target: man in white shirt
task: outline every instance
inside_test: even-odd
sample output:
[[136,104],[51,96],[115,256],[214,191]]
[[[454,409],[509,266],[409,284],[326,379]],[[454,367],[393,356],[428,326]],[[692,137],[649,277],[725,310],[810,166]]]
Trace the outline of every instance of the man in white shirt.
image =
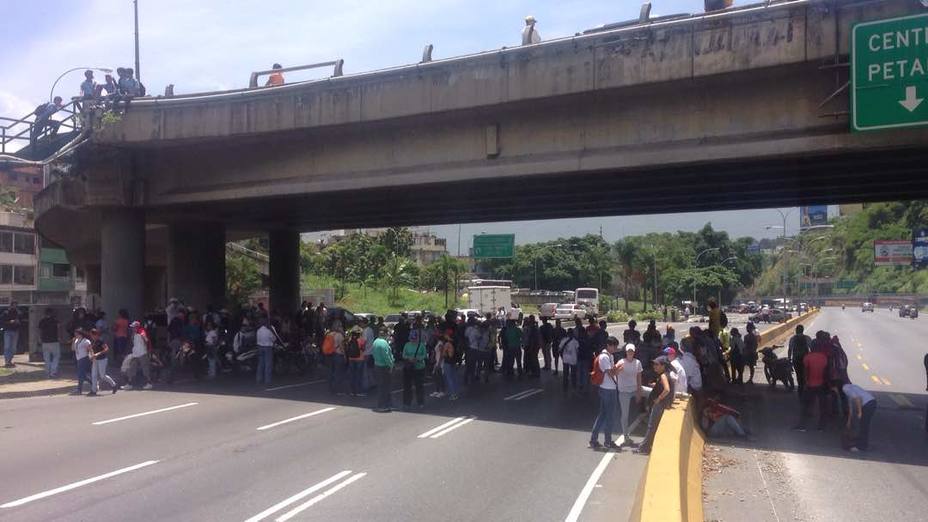
[[89,354],[91,343],[82,328],[79,327],[75,329],[72,345],[72,349],[75,355],[77,367],[77,389],[72,395],[81,395],[83,382],[86,380],[92,387],[91,378],[91,361]]
[[150,374],[150,342],[139,321],[134,321],[128,326],[132,336],[132,347],[131,352],[127,358],[128,363],[124,363],[126,370],[126,376],[127,382],[123,389],[132,390],[132,382],[140,367],[143,374],[145,381],[144,389],[148,390],[152,389]]
[[[603,377],[598,389],[600,404],[599,412],[593,427],[589,444],[592,449],[598,449],[603,448],[621,451],[620,447],[613,442],[612,437],[618,396],[617,387],[617,375],[620,370],[620,365],[614,362],[613,355],[618,349],[619,341],[614,337],[609,337],[605,347],[593,362],[602,373]],[[604,444],[600,445],[597,439],[600,431],[604,433]]]
[[628,343],[625,347],[625,357],[619,361],[620,368],[617,377],[619,408],[618,412],[620,423],[625,440],[623,444],[632,447],[637,447],[637,443],[632,442],[630,437],[631,411],[631,402],[633,397],[639,404],[642,399],[641,377],[643,369],[641,363],[635,356],[636,350],[634,344]]
[[374,326],[373,321],[362,319],[363,329],[362,337],[364,341],[363,352],[366,362],[362,380],[362,389],[366,392],[374,387],[373,366],[373,344],[377,339],[377,331]]
[[259,321],[260,326],[256,333],[256,342],[258,350],[258,358],[256,376],[256,384],[262,384],[262,380],[268,387],[271,383],[273,370],[273,348],[276,341],[276,335],[273,329],[268,324],[266,318],[260,318]]
[[530,15],[525,18],[525,26],[522,32],[522,45],[528,45],[540,43],[541,39],[540,35],[535,28],[536,20],[533,16]]
[[663,354],[670,360],[671,369],[669,376],[673,383],[673,390],[675,395],[679,394],[688,395],[688,383],[687,374],[684,367],[677,358],[677,354],[675,349],[669,347],[664,350]]
[[877,407],[877,402],[874,396],[859,386],[852,384],[846,384],[841,388],[848,399],[848,407],[847,429],[855,428],[855,445],[848,449],[853,452],[860,450],[865,451],[869,448],[869,434],[871,422]]

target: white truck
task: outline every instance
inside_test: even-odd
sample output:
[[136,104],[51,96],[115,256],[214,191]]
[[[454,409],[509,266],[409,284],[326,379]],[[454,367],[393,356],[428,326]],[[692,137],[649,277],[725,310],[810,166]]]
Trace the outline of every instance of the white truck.
[[491,313],[495,314],[498,309],[502,307],[508,312],[511,307],[512,292],[510,287],[498,286],[477,286],[468,288],[469,300],[469,308],[477,310],[482,314]]

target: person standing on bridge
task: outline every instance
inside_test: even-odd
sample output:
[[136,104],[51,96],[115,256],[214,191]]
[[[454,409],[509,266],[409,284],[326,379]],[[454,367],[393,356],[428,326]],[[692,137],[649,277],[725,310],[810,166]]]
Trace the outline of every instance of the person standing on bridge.
[[[617,408],[618,393],[617,376],[621,369],[621,363],[614,362],[613,354],[618,350],[619,340],[613,337],[609,337],[604,348],[599,354],[594,362],[596,370],[593,384],[598,386],[599,402],[599,412],[594,423],[589,444],[592,449],[599,449],[603,447],[617,451],[621,451],[620,447],[613,442],[612,436]],[[598,442],[599,431],[603,431],[604,445]],[[619,415],[623,414],[620,409]]]
[[530,15],[525,18],[525,26],[523,29],[521,37],[522,41],[522,45],[530,45],[540,43],[541,39],[540,35],[536,29],[536,19]]
[[801,398],[806,383],[805,372],[803,362],[804,358],[809,352],[812,345],[812,341],[810,337],[804,334],[804,326],[800,324],[795,327],[795,335],[789,340],[787,357],[791,362],[796,373],[799,394]]
[[285,82],[283,74],[279,71],[283,68],[280,63],[274,63],[271,70],[276,71],[270,74],[267,81],[265,85],[267,87],[279,86],[284,85]]

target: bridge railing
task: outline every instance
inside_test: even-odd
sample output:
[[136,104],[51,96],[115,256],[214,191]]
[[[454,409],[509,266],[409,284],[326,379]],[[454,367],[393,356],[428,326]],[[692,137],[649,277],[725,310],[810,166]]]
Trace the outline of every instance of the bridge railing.
[[[22,118],[16,119],[4,117],[0,117],[0,154],[8,154],[30,144],[33,138],[36,111],[34,110]],[[64,118],[57,119],[60,125],[59,132],[63,129],[73,131],[79,130],[80,124],[81,100],[73,100],[60,108],[54,115],[64,115]],[[42,138],[49,132],[47,127],[34,137],[36,141]]]
[[278,73],[313,69],[334,66],[333,77],[339,77],[343,75],[343,71],[344,59],[337,59],[337,60],[304,65],[273,69],[252,72],[249,81],[249,88],[258,88],[258,78],[262,76]]

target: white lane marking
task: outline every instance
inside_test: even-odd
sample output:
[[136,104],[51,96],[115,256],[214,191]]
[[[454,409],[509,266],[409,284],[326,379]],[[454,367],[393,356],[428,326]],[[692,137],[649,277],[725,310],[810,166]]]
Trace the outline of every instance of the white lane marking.
[[758,459],[756,450],[751,452],[753,457],[763,485],[769,503],[775,518],[776,522],[780,522],[780,518],[775,507],[769,488]]
[[470,416],[463,421],[453,425],[449,427],[444,430],[434,434],[430,436],[431,439],[435,439],[440,437],[473,421],[476,420],[476,416]]
[[176,410],[193,406],[198,405],[198,402],[191,402],[175,406],[140,413],[101,421],[93,422],[92,425],[103,425],[144,416]]
[[276,519],[275,522],[285,522],[311,506],[321,501],[354,482],[366,476],[368,473],[357,473],[339,484],[329,489],[281,516]]
[[466,419],[466,417],[458,417],[419,435],[417,438],[427,438],[435,433],[444,429],[452,425],[462,421]]
[[318,384],[322,383],[327,382],[324,378],[319,380],[311,381],[302,383],[286,385],[270,388],[265,389],[266,392],[271,392],[286,389],[301,387]]
[[526,395],[541,389],[537,388],[530,388],[532,389],[525,390],[506,397],[502,400],[506,401],[513,400],[518,400],[521,396]]
[[10,508],[15,507],[37,500],[81,487],[98,481],[103,480],[122,474],[136,470],[158,463],[158,460],[151,460],[101,475],[83,480],[67,485],[33,495],[14,501],[0,505],[0,508]]
[[530,397],[544,392],[544,390],[542,389],[536,389],[524,394],[517,398],[513,399],[515,401],[520,401]]
[[[577,522],[589,497],[592,493],[597,484],[599,479],[613,459],[615,453],[606,452],[584,486],[564,521],[567,522]],[[644,417],[640,415],[629,427],[629,431],[634,430]],[[624,434],[618,437],[614,442],[619,445],[625,442]]]
[[317,415],[331,411],[337,408],[333,407],[323,408],[323,409],[290,418],[283,420],[270,424],[258,427],[257,430],[262,431],[266,430],[285,424]]
[[350,470],[345,470],[292,496],[276,504],[256,515],[246,520],[245,522],[257,522],[270,515],[288,506],[325,487],[334,482],[335,482],[352,473]]

